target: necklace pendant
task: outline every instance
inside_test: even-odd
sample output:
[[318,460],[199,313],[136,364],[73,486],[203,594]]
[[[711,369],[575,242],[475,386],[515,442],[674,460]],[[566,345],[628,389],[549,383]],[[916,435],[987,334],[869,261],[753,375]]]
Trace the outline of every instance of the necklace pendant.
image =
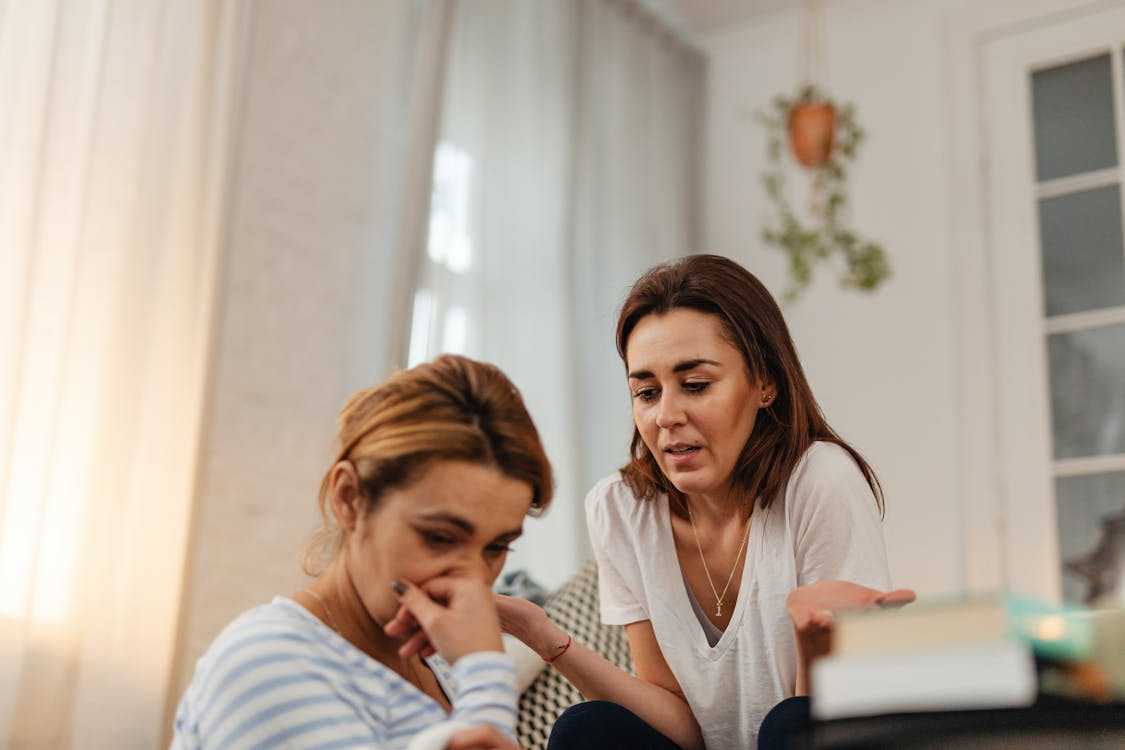
[[720,617],[722,616],[721,607],[721,601],[716,603],[716,608],[715,615],[716,617]]

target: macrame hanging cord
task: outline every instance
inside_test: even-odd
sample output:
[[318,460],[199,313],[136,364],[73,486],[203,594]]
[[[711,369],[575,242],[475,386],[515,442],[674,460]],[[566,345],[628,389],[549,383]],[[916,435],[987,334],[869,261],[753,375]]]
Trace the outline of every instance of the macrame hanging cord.
[[803,0],[803,25],[798,64],[800,86],[814,85],[823,90],[827,91],[828,77],[826,57],[824,50],[823,17],[820,6],[819,0]]

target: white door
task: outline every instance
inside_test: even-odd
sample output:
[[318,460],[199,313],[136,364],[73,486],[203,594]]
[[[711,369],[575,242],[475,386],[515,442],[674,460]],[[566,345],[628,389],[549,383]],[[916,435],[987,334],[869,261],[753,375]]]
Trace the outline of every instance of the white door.
[[1097,545],[1106,518],[1125,512],[1125,249],[1122,226],[1125,174],[1125,6],[1103,3],[1088,10],[1059,15],[993,37],[982,48],[983,148],[986,164],[984,205],[989,241],[997,434],[996,454],[1005,583],[1013,589],[1051,598],[1061,595],[1080,602],[1090,590],[1090,580],[1070,570]]

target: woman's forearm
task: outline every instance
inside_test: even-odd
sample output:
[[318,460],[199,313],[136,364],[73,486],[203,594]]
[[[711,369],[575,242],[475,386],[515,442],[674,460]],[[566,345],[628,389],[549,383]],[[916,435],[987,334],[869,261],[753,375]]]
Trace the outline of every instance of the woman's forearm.
[[[687,701],[677,693],[629,674],[577,640],[573,638],[567,650],[551,663],[586,699],[610,701],[626,708],[685,750],[703,750],[703,741],[699,727]],[[560,640],[559,646],[550,646],[541,656],[548,658],[553,655],[549,649],[561,647],[568,637],[562,630],[556,628],[559,632],[545,641],[552,644]]]
[[[702,734],[688,703],[680,692],[629,674],[577,640],[556,625],[541,608],[527,601],[501,595],[494,595],[503,630],[516,637],[563,674],[586,699],[613,702],[627,709],[685,750],[703,750]],[[669,683],[675,682],[669,671]],[[635,653],[632,640],[629,649]]]
[[583,644],[574,641],[566,653],[552,664],[588,699],[611,701],[628,709],[685,750],[702,750],[703,742],[700,730],[688,703],[681,695],[660,686],[646,682],[626,672]]

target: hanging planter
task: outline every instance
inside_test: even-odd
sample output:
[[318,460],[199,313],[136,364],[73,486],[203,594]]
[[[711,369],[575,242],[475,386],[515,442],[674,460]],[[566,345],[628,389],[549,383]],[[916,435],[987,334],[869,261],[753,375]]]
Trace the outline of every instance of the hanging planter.
[[[875,290],[890,274],[890,266],[881,244],[863,238],[846,226],[845,213],[850,200],[847,191],[847,169],[854,160],[864,135],[856,120],[852,104],[837,104],[814,85],[806,84],[793,96],[776,96],[771,111],[757,113],[757,119],[767,130],[767,165],[761,176],[766,193],[775,210],[776,220],[761,233],[765,242],[782,250],[788,255],[790,284],[784,296],[787,301],[795,300],[811,281],[815,263],[836,259],[842,266],[839,279],[842,286],[867,291]],[[786,192],[786,145],[810,179],[808,218],[799,217]]]
[[[864,239],[846,226],[845,216],[849,201],[847,190],[847,168],[855,158],[864,135],[856,121],[853,105],[835,103],[815,81],[827,81],[827,68],[823,40],[823,21],[818,0],[803,0],[804,18],[798,80],[805,81],[793,96],[775,96],[771,110],[756,115],[767,131],[767,162],[761,178],[767,195],[775,210],[776,219],[762,231],[763,240],[788,254],[790,283],[784,297],[791,302],[810,284],[815,263],[836,259],[842,267],[839,279],[843,286],[869,291],[877,288],[890,274],[890,267],[882,246]],[[809,180],[809,208],[799,216],[786,193],[786,150],[790,151]]]
[[821,101],[808,101],[795,103],[788,111],[787,126],[789,140],[792,152],[799,163],[806,167],[820,167],[828,162],[832,151],[836,119],[836,109],[832,103]]

